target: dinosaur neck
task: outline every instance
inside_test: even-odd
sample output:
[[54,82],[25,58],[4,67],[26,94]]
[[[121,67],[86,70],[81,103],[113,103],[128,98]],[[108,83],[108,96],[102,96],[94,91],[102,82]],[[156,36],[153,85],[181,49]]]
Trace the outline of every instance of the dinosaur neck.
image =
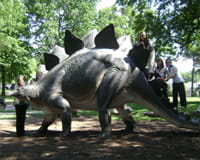
[[38,97],[39,97],[39,87],[33,84],[34,85],[29,85],[25,87],[24,92],[24,96],[30,99],[34,99]]

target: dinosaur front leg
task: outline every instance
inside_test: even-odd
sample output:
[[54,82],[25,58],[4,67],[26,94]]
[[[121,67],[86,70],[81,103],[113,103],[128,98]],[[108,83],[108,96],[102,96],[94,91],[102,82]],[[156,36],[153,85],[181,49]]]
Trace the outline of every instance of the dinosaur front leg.
[[100,107],[99,113],[100,127],[101,125],[102,132],[100,136],[102,138],[106,138],[110,137],[111,131],[111,116],[109,110],[106,108],[101,109]]
[[52,112],[50,113],[46,113],[46,114],[43,121],[41,126],[39,130],[38,129],[38,133],[42,133],[42,134],[46,132],[47,132],[49,126],[54,122],[57,117],[57,114]]
[[68,135],[71,131],[71,112],[70,105],[66,99],[65,99],[61,96],[56,95],[51,97],[49,102],[51,103],[51,107],[52,105],[55,111],[56,109],[59,113],[62,123],[62,136],[64,136]]

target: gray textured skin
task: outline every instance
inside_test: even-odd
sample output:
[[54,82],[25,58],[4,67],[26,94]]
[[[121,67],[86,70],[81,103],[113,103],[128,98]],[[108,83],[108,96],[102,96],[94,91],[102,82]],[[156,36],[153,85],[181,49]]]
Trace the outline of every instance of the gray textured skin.
[[178,115],[167,109],[155,94],[143,74],[135,65],[123,50],[119,49],[103,49],[99,48],[89,49],[84,48],[76,52],[56,66],[34,84],[25,87],[11,93],[9,94],[26,100],[39,106],[45,111],[46,115],[39,131],[43,132],[47,131],[49,125],[59,116],[61,117],[63,129],[62,135],[66,135],[69,134],[71,129],[71,109],[95,110],[99,110],[99,118],[102,130],[101,136],[104,137],[110,136],[111,130],[111,117],[109,112],[109,108],[117,108],[118,111],[126,125],[126,130],[131,131],[134,129],[135,125],[134,121],[130,112],[123,107],[124,104],[131,102],[140,104],[150,109],[172,123],[180,127],[191,129],[200,130],[200,122],[193,120],[187,120],[183,117]]

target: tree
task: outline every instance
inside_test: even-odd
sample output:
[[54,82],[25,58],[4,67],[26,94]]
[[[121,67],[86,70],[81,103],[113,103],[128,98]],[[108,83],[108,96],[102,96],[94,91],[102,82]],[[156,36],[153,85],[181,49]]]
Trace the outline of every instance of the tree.
[[[187,55],[192,53],[188,52],[183,52],[185,51],[185,47],[194,43],[195,41],[200,39],[200,5],[199,0],[192,0],[188,1],[178,0],[164,0],[166,1],[158,0],[117,0],[117,4],[124,6],[133,6],[139,9],[136,11],[141,14],[146,8],[150,8],[154,7],[158,9],[156,9],[156,13],[155,20],[153,17],[152,21],[155,21],[156,25],[153,26],[156,28],[151,28],[156,40],[158,41],[156,43],[170,50],[169,51],[168,53],[174,54],[176,53],[180,53],[177,55]],[[174,50],[175,51],[171,50],[170,48],[171,46]],[[155,33],[157,32],[158,34]],[[162,43],[159,42],[161,41]]]
[[97,17],[95,21],[95,29],[96,27],[99,31],[106,26],[111,23],[115,26],[115,32],[117,37],[119,37],[125,35],[130,35],[132,39],[135,39],[136,34],[134,28],[133,30],[134,21],[134,17],[131,17],[132,10],[129,6],[126,10],[123,10],[120,8],[113,6],[112,7],[108,7],[103,9],[99,11]]
[[175,56],[182,56],[189,57],[193,59],[193,67],[191,77],[192,84],[191,89],[193,92],[193,85],[195,74],[194,76],[196,67],[200,65],[200,24],[200,5],[199,0],[164,0],[166,1],[160,0],[117,0],[117,3],[122,6],[133,6],[137,8],[137,12],[141,14],[148,8],[152,8],[153,7],[157,8],[156,11],[156,16],[152,17],[151,21],[154,21],[156,25],[153,25],[153,28],[150,28],[156,40],[156,49],[157,53],[164,53],[171,54]]
[[143,11],[143,13],[138,13],[136,7],[132,6],[118,6],[116,5],[111,7],[105,8],[99,11],[98,14],[96,22],[97,27],[95,28],[101,28],[101,29],[110,23],[113,23],[115,27],[115,31],[118,38],[119,37],[125,35],[130,35],[133,42],[134,43],[138,40],[140,32],[144,31],[145,30],[148,34],[149,38],[151,39],[155,38],[153,36],[152,30],[151,28],[155,27],[155,22],[151,20],[156,18],[155,17],[155,12],[149,9],[148,8]]
[[19,0],[1,0],[0,5],[0,23],[0,38],[1,36],[0,45],[0,60],[2,84],[2,95],[5,95],[5,84],[6,82],[10,82],[18,76],[20,74],[24,74],[28,79],[31,75],[30,74],[30,68],[28,67],[30,54],[29,56],[29,54],[27,44],[24,40],[25,40],[27,33],[26,31],[27,27],[27,23],[25,15],[25,9],[22,2]]
[[[194,96],[194,88],[195,76],[195,72],[198,76],[200,69],[200,42],[198,43],[196,44],[198,45],[191,45],[191,48],[190,45],[187,45],[186,47],[188,51],[191,54],[186,54],[186,56],[192,58],[193,62],[193,66],[191,74],[191,96]],[[197,75],[196,77],[198,77]]]
[[66,29],[70,30],[78,36],[81,37],[89,31],[94,28],[94,19],[96,15],[96,8],[95,8],[97,0],[75,0],[77,1],[71,0],[34,0],[30,1],[28,0],[24,0],[26,6],[28,11],[27,13],[30,25],[29,29],[32,35],[31,40],[31,45],[35,47],[34,52],[36,57],[37,55],[42,62],[42,57],[44,52],[49,52],[56,44],[62,46],[63,44],[64,33]]

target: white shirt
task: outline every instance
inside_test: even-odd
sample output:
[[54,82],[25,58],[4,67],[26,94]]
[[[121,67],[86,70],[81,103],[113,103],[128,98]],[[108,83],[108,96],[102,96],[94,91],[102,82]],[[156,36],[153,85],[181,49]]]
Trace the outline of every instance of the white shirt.
[[159,74],[161,78],[165,78],[165,73],[167,72],[167,68],[165,67],[161,68],[161,69],[160,71],[157,67],[154,69],[154,73],[155,72]]
[[179,83],[183,82],[183,79],[181,75],[179,74],[176,66],[172,65],[169,70],[169,67],[167,71],[168,76],[172,75],[175,71],[177,73],[173,76],[172,80],[173,78],[173,83]]

